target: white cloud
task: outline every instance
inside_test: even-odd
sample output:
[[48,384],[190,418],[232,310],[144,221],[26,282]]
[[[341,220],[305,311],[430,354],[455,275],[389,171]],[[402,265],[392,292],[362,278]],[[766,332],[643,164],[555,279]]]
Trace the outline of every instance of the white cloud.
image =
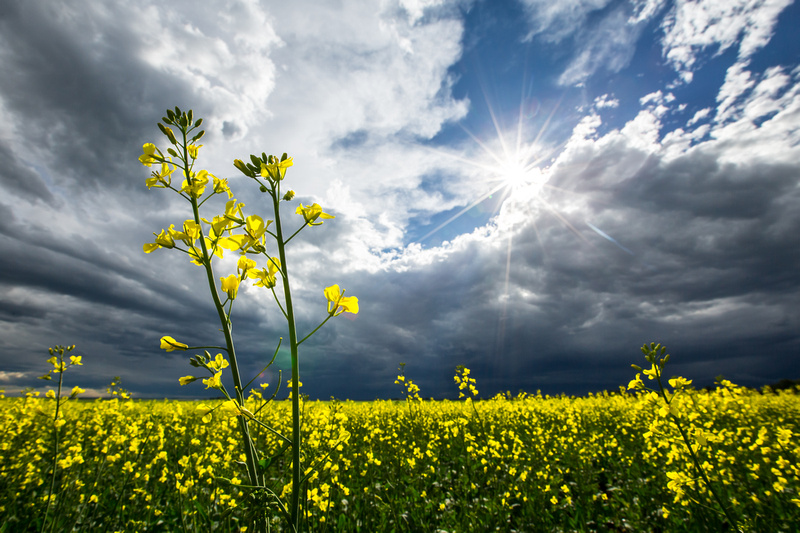
[[663,54],[676,70],[683,81],[689,83],[692,79],[692,70],[697,60],[698,54],[716,45],[715,54],[719,55],[733,46],[738,45],[738,57],[741,62],[768,43],[780,12],[794,0],[728,0],[724,1],[708,0],[693,1],[689,0],[677,0],[675,6],[661,25],[664,31],[663,46]]
[[254,0],[227,0],[215,5],[216,10],[197,10],[188,3],[153,3],[145,7],[128,3],[117,4],[112,15],[126,21],[126,25],[138,42],[138,54],[140,59],[160,72],[183,82],[200,98],[215,107],[214,125],[227,137],[243,137],[250,127],[263,117],[266,102],[275,85],[275,67],[270,57],[271,52],[284,44],[276,35],[271,15]]
[[707,107],[709,108],[704,108],[696,112],[693,116],[687,123],[686,125],[690,127],[702,120],[703,120],[709,116],[713,108]]
[[756,160],[774,163],[794,164],[800,156],[800,130],[796,127],[800,119],[800,71],[793,72],[791,78],[781,67],[774,67],[754,79],[751,73],[737,68],[724,85],[719,96],[721,103],[714,121],[716,126],[711,130],[711,135],[723,146],[737,148],[728,150],[720,155],[723,160],[733,162]]
[[573,85],[581,83],[601,69],[613,72],[617,72],[628,66],[634,54],[635,46],[644,27],[644,22],[632,23],[626,6],[614,10],[595,25],[577,34],[580,50],[559,78],[559,83],[563,85]]
[[594,100],[593,104],[596,109],[611,108],[615,108],[619,107],[619,100],[612,98],[607,94],[605,94],[598,97]]
[[14,372],[0,371],[0,382],[10,382],[14,380],[18,380],[23,378],[27,376],[27,372]]
[[399,4],[408,12],[409,22],[413,24],[420,20],[424,15],[425,11],[431,8],[438,7],[447,4],[449,0],[399,0]]
[[586,79],[601,69],[616,73],[626,67],[632,59],[636,44],[646,24],[662,7],[664,0],[649,0],[645,2],[612,4],[609,0],[573,0],[553,2],[546,0],[522,0],[530,27],[527,39],[535,37],[547,42],[558,43],[571,36],[575,39],[578,50],[560,77],[558,82],[563,85],[582,86]]
[[606,7],[612,0],[568,0],[555,2],[548,0],[522,0],[531,25],[531,29],[528,38],[538,35],[546,41],[557,42],[571,35],[583,25],[590,14]]
[[454,99],[451,90],[455,80],[447,70],[460,59],[463,22],[459,13],[444,2],[404,3],[405,11],[392,2],[377,3],[366,1],[334,6],[324,2],[303,17],[294,17],[295,7],[288,4],[276,5],[272,14],[278,22],[277,35],[286,45],[271,55],[279,70],[277,87],[267,102],[271,116],[265,120],[260,134],[239,145],[249,151],[288,151],[297,165],[292,169],[298,195],[311,195],[323,205],[351,218],[359,218],[359,235],[353,239],[366,258],[367,251],[401,246],[406,223],[411,216],[434,212],[456,204],[471,191],[461,191],[462,198],[451,198],[447,175],[436,181],[441,190],[417,191],[421,180],[453,167],[417,144],[419,138],[427,139],[439,132],[444,124],[465,117],[470,101]]
[[665,4],[665,0],[645,0],[634,3],[634,11],[629,22],[633,23],[637,23],[646,21],[653,17]]

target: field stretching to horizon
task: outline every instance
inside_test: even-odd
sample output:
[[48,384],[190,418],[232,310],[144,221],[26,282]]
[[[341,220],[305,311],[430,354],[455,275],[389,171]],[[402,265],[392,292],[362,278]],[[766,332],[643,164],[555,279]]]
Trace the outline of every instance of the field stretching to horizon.
[[[689,450],[668,414],[649,394],[600,394],[585,397],[499,396],[487,401],[303,401],[303,460],[307,475],[306,514],[310,531],[408,532],[535,531],[723,531],[732,528],[715,504],[690,459]],[[55,487],[49,509],[53,531],[236,531],[249,495],[237,422],[222,410],[207,412],[220,402],[104,399],[64,403],[56,475],[52,478],[54,399],[31,397],[0,398],[0,532],[41,531],[50,484]],[[709,480],[742,529],[754,531],[796,531],[800,518],[800,396],[794,390],[760,393],[728,384],[711,391],[687,390],[672,402]],[[269,460],[283,445],[267,430],[252,429],[275,494],[290,491],[289,452]],[[274,401],[259,414],[282,434],[291,434],[290,403]],[[255,413],[265,402],[256,392],[246,406]],[[273,531],[283,530],[276,508]]]

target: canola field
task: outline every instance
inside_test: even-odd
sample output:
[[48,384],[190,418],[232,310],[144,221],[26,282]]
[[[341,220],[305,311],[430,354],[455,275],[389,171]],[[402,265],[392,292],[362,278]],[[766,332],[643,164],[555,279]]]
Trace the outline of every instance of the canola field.
[[[526,396],[460,401],[303,402],[303,466],[308,476],[306,499],[307,528],[313,531],[408,532],[555,531],[733,531],[715,504],[689,457],[689,451],[672,419],[648,394],[603,394],[583,398]],[[62,405],[56,476],[51,475],[55,447],[52,398],[0,398],[0,532],[41,531],[49,487],[53,487],[47,531],[237,531],[249,494],[236,418],[198,408],[198,401],[71,400]],[[800,395],[789,392],[760,394],[730,385],[710,392],[690,391],[676,398],[673,409],[690,437],[703,470],[741,529],[752,531],[797,531],[800,520]],[[251,427],[271,489],[280,495],[290,489],[289,452],[271,459],[284,446],[271,432]],[[290,402],[267,404],[258,415],[284,434],[291,434]],[[256,412],[265,401],[254,394],[247,407]],[[273,531],[283,530],[276,510]]]

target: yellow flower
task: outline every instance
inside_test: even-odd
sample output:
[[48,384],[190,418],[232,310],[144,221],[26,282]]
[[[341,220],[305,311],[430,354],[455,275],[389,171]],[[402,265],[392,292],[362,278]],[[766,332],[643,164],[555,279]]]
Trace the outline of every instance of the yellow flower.
[[204,145],[196,145],[192,144],[192,145],[187,146],[187,151],[189,155],[192,159],[196,159],[198,156],[198,149]]
[[215,194],[219,194],[223,192],[227,193],[229,199],[233,198],[233,194],[229,187],[227,179],[220,179],[216,177],[213,177],[213,189]]
[[648,379],[652,380],[656,378],[658,374],[658,370],[655,364],[652,364],[651,368],[648,370],[644,370],[643,373],[648,376]]
[[671,404],[662,406],[659,410],[659,416],[664,417],[671,413],[674,417],[679,417],[680,413],[674,405],[675,404],[669,403]]
[[218,409],[223,413],[229,416],[233,416],[242,415],[252,419],[254,418],[254,414],[244,407],[239,405],[236,401],[232,400],[228,400]]
[[192,246],[196,240],[200,237],[202,233],[200,225],[196,223],[193,219],[187,219],[183,224],[183,231],[180,232],[173,230],[171,225],[169,232],[173,239],[181,240],[188,246]]
[[77,396],[79,394],[86,393],[85,389],[83,389],[77,386],[76,386],[72,389],[70,397],[73,398]]
[[253,260],[245,256],[241,256],[237,264],[237,271],[243,273],[248,273],[248,271],[256,267],[256,261]]
[[635,378],[629,382],[628,386],[628,390],[633,389],[640,389],[644,388],[644,385],[640,378],[641,374],[637,373]]
[[328,311],[331,316],[337,316],[344,312],[349,312],[354,314],[358,314],[359,308],[357,297],[343,297],[344,291],[341,291],[339,285],[334,285],[324,289],[324,294],[328,302]]
[[305,207],[301,203],[296,210],[296,214],[301,214],[308,225],[320,225],[324,222],[316,222],[316,220],[320,218],[325,219],[330,219],[335,218],[334,216],[323,212],[321,206],[316,203]]
[[233,300],[236,298],[240,282],[240,278],[236,274],[232,274],[228,276],[221,278],[221,290],[226,293],[229,299]]
[[143,154],[139,157],[139,161],[145,166],[151,167],[152,163],[157,162],[153,156],[157,149],[155,145],[151,143],[145,143],[143,146]]
[[266,229],[272,221],[267,219],[266,224],[263,219],[257,215],[250,215],[245,220],[245,234],[232,235],[219,240],[219,245],[224,248],[231,250],[240,250],[245,253],[250,247],[255,247],[255,251],[260,252],[264,251],[265,247],[265,237]]
[[695,439],[697,443],[703,446],[707,445],[707,440],[703,430],[700,428],[696,428],[695,431]]
[[230,199],[226,204],[225,211],[223,215],[226,218],[234,222],[239,223],[243,223],[244,216],[242,210],[245,205],[244,203],[237,203],[237,199]]
[[161,343],[160,348],[164,349],[168,352],[179,350],[186,350],[188,347],[188,345],[181,343],[177,341],[173,338],[169,336],[165,336],[160,339]]
[[188,384],[197,380],[199,378],[192,376],[185,376],[178,379],[181,386],[187,385]]
[[54,391],[51,389],[47,391],[46,396],[48,398],[55,399],[56,395]]
[[70,364],[82,366],[83,364],[81,361],[82,357],[83,356],[70,356]]
[[47,362],[53,365],[55,370],[51,371],[57,373],[64,371],[66,369],[66,365],[63,361],[59,361],[59,359],[55,356],[54,356],[47,360]]
[[207,379],[203,379],[202,382],[206,385],[206,389],[213,388],[217,389],[221,389],[222,385],[221,380],[222,372],[216,372],[212,377]]
[[257,215],[251,215],[245,218],[245,230],[248,235],[254,242],[258,242],[264,235],[268,226],[273,221],[269,220],[265,223],[261,217]]
[[198,198],[202,195],[209,180],[209,176],[214,177],[214,176],[205,170],[201,170],[191,178],[191,184],[188,179],[183,181],[181,191],[190,195],[191,197]]
[[669,379],[669,385],[675,389],[681,389],[692,383],[692,380],[687,380],[682,377],[677,377]]
[[276,275],[280,267],[280,261],[276,258],[271,258],[268,267],[260,270],[249,270],[247,273],[248,276],[257,280],[254,286],[260,286],[268,288],[272,288],[277,284]]
[[161,188],[167,188],[171,183],[170,175],[174,172],[174,168],[171,168],[167,162],[162,162],[161,167],[161,172],[152,172],[151,177],[146,179],[146,184],[148,189],[152,187]]
[[208,362],[207,367],[215,371],[220,371],[225,368],[229,366],[229,363],[224,357],[221,353],[218,353],[213,361]]
[[288,158],[283,161],[267,164],[262,163],[260,172],[261,176],[269,179],[273,181],[281,180],[285,177],[286,171],[289,167],[293,166],[293,162],[292,158]]
[[169,230],[163,230],[158,234],[153,233],[156,237],[154,243],[147,243],[142,246],[145,253],[150,253],[162,247],[169,249],[171,249],[175,246],[173,234],[178,234],[179,232],[174,231],[174,225],[171,225]]
[[211,413],[213,410],[212,408],[204,404],[199,404],[196,409],[201,415],[201,419],[203,423],[207,423],[211,421],[212,417]]

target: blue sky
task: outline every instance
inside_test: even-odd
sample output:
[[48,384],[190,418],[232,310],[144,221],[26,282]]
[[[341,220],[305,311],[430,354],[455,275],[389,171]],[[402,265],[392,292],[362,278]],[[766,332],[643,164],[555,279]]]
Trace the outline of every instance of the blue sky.
[[[800,49],[795,36],[800,7],[793,1],[415,0],[284,3],[232,0],[210,4],[80,0],[66,5],[10,1],[0,9],[0,247],[0,389],[12,394],[27,386],[41,387],[48,346],[75,343],[86,365],[67,375],[69,382],[100,393],[115,375],[139,397],[201,397],[208,393],[197,383],[180,388],[176,378],[190,373],[189,354],[159,351],[159,337],[167,334],[195,346],[221,343],[201,270],[167,249],[146,256],[141,249],[154,233],[189,217],[179,197],[143,185],[149,171],[137,162],[143,142],[162,141],[154,124],[175,104],[207,119],[199,165],[226,179],[250,213],[268,215],[260,197],[230,163],[251,153],[289,153],[296,162],[286,177],[301,203],[318,202],[337,218],[300,234],[289,253],[301,332],[312,329],[325,315],[324,287],[337,283],[361,301],[360,314],[338,316],[301,347],[301,379],[310,397],[365,399],[399,397],[393,378],[401,361],[425,397],[455,397],[452,374],[457,364],[471,367],[483,395],[520,390],[575,394],[614,389],[630,380],[644,342],[661,341],[672,351],[672,370],[704,386],[720,374],[742,385],[756,386],[799,376],[800,236]],[[270,294],[248,286],[237,299],[232,318],[244,374],[258,372],[284,330]],[[235,257],[215,266],[220,277],[234,271]],[[286,354],[280,353],[277,367],[289,369]]]

